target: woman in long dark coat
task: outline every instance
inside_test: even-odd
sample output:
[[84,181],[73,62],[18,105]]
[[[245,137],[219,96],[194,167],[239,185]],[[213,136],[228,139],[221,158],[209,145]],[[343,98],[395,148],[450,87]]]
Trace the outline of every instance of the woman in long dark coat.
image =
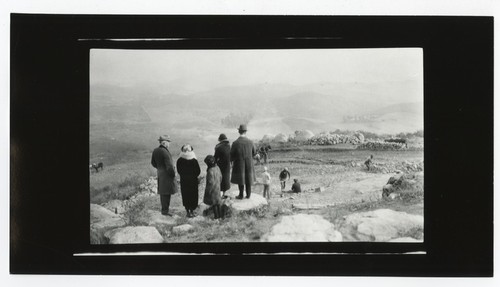
[[181,192],[183,205],[185,208],[187,213],[187,217],[195,217],[194,211],[198,206],[198,177],[200,173],[200,167],[192,148],[190,145],[184,145],[181,149],[181,153],[179,158],[177,161],[177,170],[180,176]]
[[230,153],[231,147],[227,138],[225,134],[220,134],[219,139],[218,137],[219,143],[215,147],[215,152],[214,156],[216,163],[221,171],[222,177],[220,189],[224,193],[230,189],[230,170],[231,166],[230,159]]

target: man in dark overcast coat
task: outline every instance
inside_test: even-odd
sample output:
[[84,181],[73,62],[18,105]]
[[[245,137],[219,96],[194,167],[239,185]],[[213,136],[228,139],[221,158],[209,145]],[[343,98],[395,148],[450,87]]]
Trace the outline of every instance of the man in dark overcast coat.
[[159,137],[160,146],[154,149],[152,156],[151,162],[152,166],[157,169],[157,174],[158,182],[157,191],[160,195],[161,205],[161,212],[163,215],[172,216],[169,212],[169,208],[171,195],[176,193],[177,189],[175,181],[175,171],[173,162],[172,157],[168,149],[171,141],[169,135],[164,135]]
[[242,124],[238,129],[240,137],[233,142],[231,147],[230,156],[233,167],[232,165],[231,183],[238,184],[239,190],[239,195],[235,198],[242,199],[244,190],[246,187],[246,198],[250,198],[251,192],[251,187],[255,179],[254,165],[253,158],[255,156],[256,152],[253,142],[246,137],[247,127]]

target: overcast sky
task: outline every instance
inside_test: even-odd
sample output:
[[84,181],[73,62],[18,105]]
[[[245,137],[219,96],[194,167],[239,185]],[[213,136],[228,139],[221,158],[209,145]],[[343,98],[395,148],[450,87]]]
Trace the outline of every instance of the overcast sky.
[[420,48],[393,48],[389,49],[326,49],[266,50],[128,50],[92,49],[90,56],[90,83],[129,86],[144,83],[172,84],[178,86],[189,85],[189,91],[201,91],[224,86],[236,86],[269,83],[302,85],[321,82],[383,82],[416,79],[423,82],[423,54]]

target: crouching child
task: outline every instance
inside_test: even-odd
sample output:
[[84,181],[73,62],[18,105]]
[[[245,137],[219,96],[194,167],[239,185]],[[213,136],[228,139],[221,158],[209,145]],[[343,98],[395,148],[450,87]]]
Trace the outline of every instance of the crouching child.
[[292,186],[291,191],[293,193],[300,193],[302,192],[300,183],[299,183],[298,179],[294,179],[294,182]]
[[220,186],[222,178],[221,172],[219,168],[216,164],[214,156],[208,155],[204,160],[207,166],[206,185],[203,202],[208,205],[213,209],[214,213],[214,219],[222,218],[221,209],[221,203],[222,201],[220,191]]

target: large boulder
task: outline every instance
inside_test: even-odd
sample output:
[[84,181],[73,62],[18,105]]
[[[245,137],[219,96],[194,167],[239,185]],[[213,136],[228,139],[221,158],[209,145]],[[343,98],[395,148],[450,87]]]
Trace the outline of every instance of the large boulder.
[[270,232],[264,235],[261,239],[261,241],[268,242],[335,242],[342,241],[342,237],[341,233],[334,229],[334,225],[319,215],[305,214],[295,214],[297,215],[283,216],[280,222],[272,227]]
[[338,225],[338,229],[342,234],[345,241],[373,241],[384,242],[399,238],[410,237],[421,241],[423,237],[423,216],[410,214],[404,212],[400,212],[388,209],[381,209],[367,212],[356,213],[346,216]]
[[225,193],[232,199],[226,199],[223,203],[234,211],[246,211],[250,210],[257,209],[268,204],[267,200],[263,197],[255,192],[252,192],[251,197],[248,199],[244,198],[240,200],[234,198],[239,194],[239,190],[230,190]]
[[90,232],[91,244],[100,244],[107,243],[104,233],[107,231],[115,228],[124,226],[126,223],[122,216],[111,211],[102,206],[95,204],[90,204]]
[[110,244],[127,244],[150,243],[163,243],[164,239],[155,227],[149,226],[126,226],[128,227],[119,228],[111,230],[105,233],[105,237],[108,238]]

